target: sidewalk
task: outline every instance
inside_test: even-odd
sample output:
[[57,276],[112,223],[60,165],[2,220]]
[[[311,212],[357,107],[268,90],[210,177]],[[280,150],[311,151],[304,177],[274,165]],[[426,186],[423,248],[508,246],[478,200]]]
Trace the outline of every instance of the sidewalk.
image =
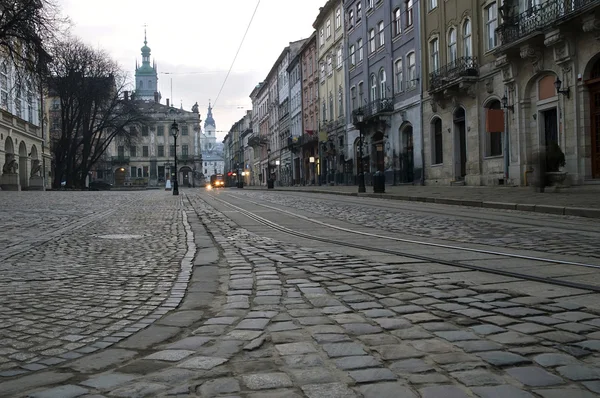
[[[316,186],[276,187],[274,191],[293,191],[344,195],[401,200],[435,203],[465,206],[515,210],[595,218],[600,218],[600,185],[590,185],[565,188],[558,192],[553,192],[553,188],[548,188],[545,193],[535,192],[533,187],[490,187],[482,186],[478,187],[464,186],[387,186],[384,194],[373,194],[373,187],[368,186],[366,194],[357,194],[357,186]],[[248,189],[267,189],[263,186],[244,186]]]

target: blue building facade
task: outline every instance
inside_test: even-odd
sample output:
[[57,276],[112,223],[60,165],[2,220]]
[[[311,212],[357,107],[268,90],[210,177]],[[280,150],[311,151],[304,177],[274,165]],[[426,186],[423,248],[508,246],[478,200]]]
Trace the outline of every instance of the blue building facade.
[[364,116],[365,124],[363,129],[362,160],[367,185],[375,172],[385,173],[387,184],[422,183],[422,131],[420,56],[419,2],[411,0],[399,3],[391,0],[345,0],[343,4],[346,22],[345,47],[347,51],[346,75],[347,99],[348,152],[354,161],[352,166],[354,175],[358,174],[361,161],[359,132],[353,125],[353,115],[359,108]]

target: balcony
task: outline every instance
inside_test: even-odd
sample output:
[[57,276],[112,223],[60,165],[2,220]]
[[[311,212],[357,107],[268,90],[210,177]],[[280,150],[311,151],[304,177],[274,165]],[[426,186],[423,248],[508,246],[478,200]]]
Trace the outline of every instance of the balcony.
[[[384,98],[382,99],[378,99],[371,102],[354,110],[353,114],[359,110],[361,110],[364,116],[364,121],[374,120],[384,116],[388,116],[392,114],[394,110],[393,98]],[[345,121],[338,120],[338,123],[345,123]]]
[[184,164],[193,163],[194,161],[194,157],[193,155],[183,154],[182,155],[178,155],[178,162],[182,163],[180,164]]
[[463,83],[476,81],[479,74],[479,68],[476,57],[461,57],[447,64],[430,74],[430,81],[429,92],[433,94],[441,92],[450,89],[463,86]]
[[131,157],[122,155],[124,156],[118,155],[120,156],[112,156],[111,158],[111,162],[113,165],[118,164],[129,164],[130,160],[130,158]]
[[265,137],[261,136],[259,133],[254,133],[248,137],[248,145],[254,148],[260,147],[265,145],[269,142],[268,141]]
[[507,17],[502,25],[496,30],[500,43],[499,50],[516,44],[526,38],[535,35],[544,33],[545,29],[558,27],[557,25],[600,5],[600,0],[550,0],[531,7],[525,11],[517,15],[511,17]]

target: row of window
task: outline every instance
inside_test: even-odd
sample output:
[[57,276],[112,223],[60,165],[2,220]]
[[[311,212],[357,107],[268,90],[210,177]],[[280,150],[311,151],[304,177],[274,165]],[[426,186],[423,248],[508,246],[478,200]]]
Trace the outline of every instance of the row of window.
[[[331,37],[332,33],[332,29],[331,24],[332,23],[331,18],[328,18],[325,25],[325,28],[322,27],[319,32],[319,42],[320,46],[323,46],[327,40]],[[336,32],[342,26],[341,13],[341,7],[338,7],[335,11],[335,18],[334,22]]]
[[[156,125],[156,136],[165,136],[165,131],[170,135],[170,124],[168,125]],[[179,125],[181,136],[188,136],[189,134],[188,126],[184,124]],[[141,126],[141,136],[145,137],[149,136],[149,126]],[[137,132],[137,127],[133,126],[130,129],[130,134],[135,135]]]
[[[413,10],[414,4],[414,0],[407,0],[404,4],[404,11],[401,7],[397,7],[392,13],[392,35],[397,36],[401,34],[402,30],[402,26],[404,23],[406,30],[412,27],[414,23],[414,15]],[[351,8],[347,13],[348,29],[350,31],[357,25],[360,23],[362,18],[361,4],[359,1],[355,8]],[[379,32],[383,32],[383,22],[378,22]],[[435,2],[437,7],[437,0],[430,0],[430,2]],[[404,21],[402,21],[402,16],[404,13]]]
[[[9,96],[10,89],[9,69],[5,61],[0,67],[0,107],[5,110],[10,112],[16,116],[31,123],[36,123],[37,121],[36,112],[37,114],[37,108],[34,103],[34,95],[29,85],[23,87],[16,87],[14,91],[14,97]],[[23,93],[25,93],[25,98],[23,98]],[[11,107],[11,101],[12,103],[12,110]]]
[[335,114],[334,103],[334,94],[330,90],[328,97],[329,106],[328,107],[325,99],[323,99],[322,104],[322,120],[325,121],[327,120],[332,121],[343,116],[344,115],[343,96],[343,87],[340,85],[338,89],[338,93],[337,97],[338,103],[337,115]]
[[[157,157],[165,157],[165,145],[157,145]],[[129,155],[132,157],[138,157],[137,147],[132,145],[129,149]],[[181,155],[185,156],[189,155],[189,147],[187,144],[181,145],[182,151]],[[142,146],[142,157],[146,157],[150,156],[149,153],[149,146]],[[118,157],[125,157],[125,146],[118,146]],[[169,149],[169,156],[172,157],[175,155],[175,146],[170,144]]]
[[[325,77],[333,74],[334,67],[333,62],[334,57],[332,53],[326,56],[326,61],[320,63],[320,79],[322,83],[325,81]],[[343,53],[343,49],[341,45],[335,50],[335,57],[336,61],[335,68],[339,69],[343,66],[344,60]]]

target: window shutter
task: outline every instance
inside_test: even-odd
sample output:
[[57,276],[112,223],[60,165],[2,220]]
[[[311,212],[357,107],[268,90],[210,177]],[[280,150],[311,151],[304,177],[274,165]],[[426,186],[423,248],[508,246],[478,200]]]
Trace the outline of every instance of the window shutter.
[[504,123],[504,111],[501,109],[491,109],[487,108],[486,111],[486,132],[504,132],[505,128]]

